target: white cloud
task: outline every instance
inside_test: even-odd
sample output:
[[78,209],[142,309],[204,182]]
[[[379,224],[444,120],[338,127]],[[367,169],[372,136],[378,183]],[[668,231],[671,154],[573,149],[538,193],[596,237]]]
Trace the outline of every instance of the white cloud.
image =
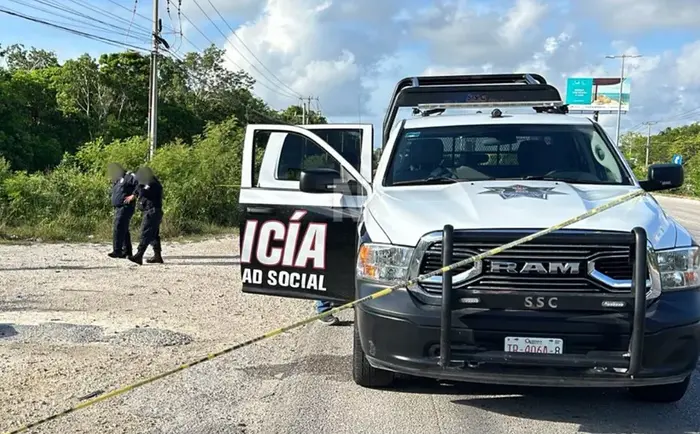
[[653,29],[670,28],[681,29],[679,28],[697,29],[700,25],[700,10],[697,0],[590,0],[584,1],[574,0],[573,3],[580,14],[591,15],[597,18],[611,30],[621,32],[628,32],[647,31]]
[[515,6],[507,11],[502,25],[499,30],[500,35],[510,46],[517,45],[529,32],[529,30],[536,26],[545,15],[547,9],[546,5],[536,0],[517,0]]
[[676,64],[679,84],[685,87],[692,88],[700,88],[700,40],[693,43],[686,45],[682,50],[676,61]]
[[[565,95],[566,76],[619,76],[620,60],[604,59],[607,54],[639,54],[633,37],[607,42],[582,19],[579,3],[568,1],[520,0],[492,3],[474,0],[439,0],[422,7],[404,0],[258,0],[259,12],[237,29],[238,36],[275,75],[301,95],[319,97],[325,114],[333,120],[373,122],[378,131],[395,83],[403,77],[424,74],[491,73],[519,71],[541,73]],[[623,117],[623,130],[646,120],[667,119],[700,107],[700,41],[661,52],[644,52],[644,57],[626,60],[626,75],[632,79],[632,110]],[[607,14],[602,20],[616,20],[623,31],[633,28],[620,26],[617,15],[634,16],[638,24],[649,14],[658,15],[659,21],[648,26],[671,25],[665,14],[669,7],[646,0],[605,0]],[[288,95],[291,90],[261,77],[270,73],[255,61],[258,72],[244,59],[255,60],[234,37],[227,51],[237,65],[246,69],[262,83]],[[256,86],[256,92],[273,106],[280,108],[299,101],[279,95],[262,86]],[[615,115],[601,115],[600,122],[614,134]],[[682,12],[686,3],[680,0],[666,0]],[[692,22],[692,17],[676,18],[677,23]],[[698,16],[694,9],[685,15]]]
[[439,3],[429,8],[415,11],[407,16],[411,19],[412,34],[415,38],[428,44],[432,61],[446,65],[483,63],[488,60],[496,63],[516,54],[529,44],[537,43],[538,25],[546,14],[547,9],[543,2],[536,0],[516,0],[514,5],[509,9],[474,8],[472,2],[464,0],[453,3],[449,2]]
[[[362,78],[382,56],[394,52],[398,44],[397,35],[402,24],[389,19],[399,12],[400,1],[396,0],[387,0],[378,3],[372,0],[357,0],[353,3],[327,0],[267,0],[261,15],[238,28],[236,34],[276,76],[296,93],[306,96],[320,97],[324,110],[337,116],[356,115],[369,96],[363,89]],[[230,58],[239,66],[249,71],[260,83],[256,88],[256,92],[274,106],[283,106],[299,102],[271,91],[264,86],[279,88],[280,92],[288,94],[293,92],[273,79],[268,80],[262,77],[272,75],[259,64],[236,39],[230,38],[227,50]],[[248,61],[256,63],[257,71],[251,67]]]

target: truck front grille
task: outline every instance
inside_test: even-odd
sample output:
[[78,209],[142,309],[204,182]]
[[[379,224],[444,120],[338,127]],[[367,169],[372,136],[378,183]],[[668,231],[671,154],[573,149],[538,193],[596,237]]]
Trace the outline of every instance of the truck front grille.
[[[523,244],[483,260],[480,273],[460,282],[459,274],[467,271],[475,265],[471,264],[453,271],[453,288],[460,289],[498,291],[520,290],[525,291],[567,291],[582,292],[607,291],[622,292],[631,291],[630,287],[624,287],[624,283],[632,278],[633,262],[631,258],[633,242],[632,233],[598,232],[570,230],[553,233]],[[454,231],[453,262],[457,262],[515,240],[533,232],[512,231],[496,232]],[[442,268],[442,241],[435,241],[427,247],[420,263],[419,273],[423,274]],[[441,292],[441,282],[434,279],[420,284],[427,292]],[[578,266],[578,273],[573,272]]]

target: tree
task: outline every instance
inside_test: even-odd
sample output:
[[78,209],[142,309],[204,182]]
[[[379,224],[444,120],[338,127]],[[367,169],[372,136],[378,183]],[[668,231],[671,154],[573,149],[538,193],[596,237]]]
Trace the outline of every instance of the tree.
[[41,170],[58,164],[63,152],[75,150],[78,144],[76,141],[82,136],[80,125],[74,118],[63,116],[57,105],[55,92],[51,84],[59,69],[51,68],[28,70],[18,70],[13,73],[0,70],[0,120],[0,153],[14,170]]
[[7,68],[11,72],[22,70],[27,71],[60,66],[55,53],[31,47],[28,51],[22,44],[14,44],[4,49],[0,48],[0,58],[4,58]]
[[98,64],[99,76],[98,80],[108,91],[110,104],[107,109],[102,130],[99,134],[108,140],[114,138],[121,139],[145,134],[147,125],[149,93],[150,57],[134,51],[126,51],[124,52],[105,54],[100,57]]
[[87,126],[91,141],[103,133],[104,124],[115,101],[115,94],[105,82],[97,62],[87,53],[74,60],[68,60],[61,68],[54,81],[54,85],[57,92],[57,101],[64,114],[78,116],[84,120]]
[[[54,53],[15,44],[0,50],[7,67],[0,70],[0,152],[14,169],[34,171],[51,168],[60,162],[65,153],[71,154],[87,142],[104,143],[146,136],[149,107],[150,57],[134,51],[127,51],[105,54],[96,59],[86,54],[59,64]],[[225,59],[225,51],[213,45],[201,53],[192,52],[176,58],[163,55],[159,63],[158,146],[177,141],[192,146],[196,137],[204,132],[207,124],[219,124],[236,118],[241,125],[249,123],[299,123],[294,114],[302,111],[297,105],[278,113],[251,92],[255,80],[243,71],[231,70]],[[310,123],[327,123],[326,119],[312,111],[308,117]]]
[[[668,128],[650,137],[649,158],[649,164],[662,163],[670,163],[674,155],[678,154],[682,156],[685,175],[685,184],[680,190],[685,194],[700,195],[700,146],[700,124],[696,122],[692,124],[673,128]],[[645,164],[647,139],[646,134],[628,133],[621,138],[622,149],[625,157],[632,167],[638,179],[645,179],[647,175],[647,168]]]
[[[304,118],[303,108],[297,105],[293,105],[280,112],[281,118],[285,123],[294,124],[301,124]],[[328,124],[327,119],[318,112],[309,109],[306,114],[306,124]]]

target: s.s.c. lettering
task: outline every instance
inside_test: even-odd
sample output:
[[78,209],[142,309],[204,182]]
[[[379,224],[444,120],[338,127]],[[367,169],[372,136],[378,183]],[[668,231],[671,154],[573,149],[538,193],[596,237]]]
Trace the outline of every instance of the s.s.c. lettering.
[[558,309],[558,297],[535,297],[529,296],[525,297],[524,306],[527,308],[543,308],[547,307],[551,309]]

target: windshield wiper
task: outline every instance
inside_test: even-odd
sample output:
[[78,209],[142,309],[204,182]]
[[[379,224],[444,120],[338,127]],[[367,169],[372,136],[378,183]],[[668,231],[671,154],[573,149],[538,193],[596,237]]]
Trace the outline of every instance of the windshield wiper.
[[423,179],[414,180],[400,181],[391,184],[395,186],[402,185],[430,185],[439,184],[456,183],[460,181],[458,179],[441,176],[436,176],[434,177],[430,177]]

